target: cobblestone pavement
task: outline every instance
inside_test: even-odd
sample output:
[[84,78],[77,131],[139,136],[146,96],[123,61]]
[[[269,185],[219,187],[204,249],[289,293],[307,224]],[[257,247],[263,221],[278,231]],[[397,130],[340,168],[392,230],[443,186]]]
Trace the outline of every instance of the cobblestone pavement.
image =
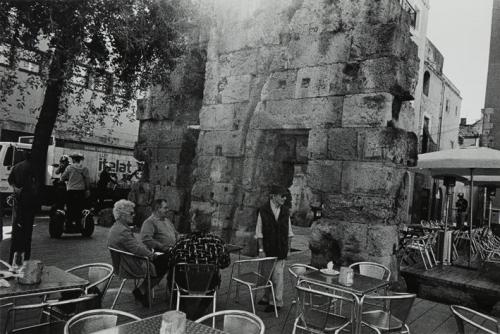
[[[84,238],[78,235],[66,235],[60,239],[50,239],[48,233],[48,219],[44,217],[37,217],[35,229],[34,227],[32,253],[34,259],[40,259],[47,265],[53,265],[66,269],[79,264],[97,262],[111,262],[106,246],[106,241],[108,229],[97,225],[92,238]],[[457,333],[456,325],[447,305],[440,304],[424,300],[418,299],[414,305],[409,321],[413,333]],[[133,282],[127,282],[125,290],[121,294],[116,308],[133,313],[141,317],[162,313],[168,309],[164,282],[155,290],[155,298],[153,307],[149,309],[143,307],[135,301],[130,291],[133,287]],[[258,315],[262,318],[266,325],[266,333],[280,333],[287,313],[289,311],[294,291],[290,280],[285,276],[285,305],[279,313],[279,319],[274,318],[273,313],[263,313],[263,306],[256,306]],[[251,310],[248,293],[240,289],[240,304],[231,299],[226,306],[229,275],[231,271],[230,267],[221,271],[222,277],[222,284],[218,294],[217,309],[236,309]],[[307,247],[309,228],[293,227],[296,236],[291,248],[299,250],[289,255],[288,263],[309,263],[310,253]],[[114,279],[104,301],[103,307],[109,307],[116,293],[119,284],[118,280]],[[0,243],[0,256],[4,261],[8,256],[10,242],[8,233],[5,240]],[[293,310],[282,333],[290,333],[293,322]],[[232,261],[237,260],[237,255],[233,254]]]

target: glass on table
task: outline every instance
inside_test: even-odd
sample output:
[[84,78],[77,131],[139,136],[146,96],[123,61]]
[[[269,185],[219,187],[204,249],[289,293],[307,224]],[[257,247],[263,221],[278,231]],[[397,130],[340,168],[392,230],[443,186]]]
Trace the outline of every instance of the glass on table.
[[14,273],[18,273],[20,272],[24,262],[25,253],[23,252],[14,252],[13,259],[12,257],[11,271]]

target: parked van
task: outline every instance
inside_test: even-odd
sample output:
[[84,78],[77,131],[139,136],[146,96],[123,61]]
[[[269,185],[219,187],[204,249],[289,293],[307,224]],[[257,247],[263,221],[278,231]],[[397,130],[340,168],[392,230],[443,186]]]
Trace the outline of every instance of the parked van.
[[[87,167],[89,171],[91,187],[96,187],[99,176],[107,162],[111,167],[110,172],[115,174],[118,179],[122,178],[124,173],[130,175],[137,170],[137,162],[133,155],[133,150],[131,149],[108,147],[83,143],[65,143],[59,144],[56,139],[52,136],[47,152],[47,164],[44,186],[44,194],[42,200],[43,204],[49,205],[53,203],[54,195],[54,180],[59,179],[60,175],[55,174],[60,159],[62,155],[71,155],[75,153],[80,153],[84,155],[83,165]],[[14,165],[24,159],[24,152],[32,150],[31,149],[34,136],[21,136],[17,142],[0,142],[0,196],[3,204],[5,200],[13,191],[12,187],[8,183],[8,177]]]

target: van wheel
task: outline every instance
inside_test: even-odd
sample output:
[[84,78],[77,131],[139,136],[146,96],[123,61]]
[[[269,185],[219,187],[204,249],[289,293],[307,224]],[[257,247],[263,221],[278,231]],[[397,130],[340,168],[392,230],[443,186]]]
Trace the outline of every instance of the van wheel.
[[49,234],[51,238],[59,238],[63,235],[65,219],[65,215],[64,211],[60,210],[56,210],[54,214],[50,217],[49,228]]
[[81,223],[82,223],[82,228],[81,235],[85,237],[89,237],[93,234],[95,225],[94,224],[94,217],[92,213],[88,210],[84,210],[84,211]]

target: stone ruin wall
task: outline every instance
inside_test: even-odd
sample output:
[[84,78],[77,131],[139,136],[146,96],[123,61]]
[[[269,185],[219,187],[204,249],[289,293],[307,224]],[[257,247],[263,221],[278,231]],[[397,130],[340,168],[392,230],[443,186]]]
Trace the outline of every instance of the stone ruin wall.
[[[323,204],[323,218],[312,225],[312,264],[322,265],[333,258],[338,264],[361,260],[373,260],[387,265],[397,272],[395,257],[398,226],[405,214],[407,187],[405,166],[416,162],[416,136],[404,129],[412,129],[413,111],[410,103],[416,82],[418,64],[416,45],[410,40],[409,18],[396,0],[253,0],[251,9],[247,0],[233,0],[214,8],[207,47],[203,99],[199,117],[200,130],[194,159],[189,207],[212,212],[212,228],[232,242],[243,245],[246,253],[254,253],[256,244],[253,238],[257,208],[267,200],[268,185],[276,183],[291,187],[297,170],[304,172],[311,200]],[[177,124],[175,117],[167,121],[150,118],[149,125],[141,124],[141,140],[154,148],[153,140],[165,136],[169,127],[161,124]],[[165,152],[157,150],[151,161],[155,164]],[[156,178],[161,185],[164,176]]]

